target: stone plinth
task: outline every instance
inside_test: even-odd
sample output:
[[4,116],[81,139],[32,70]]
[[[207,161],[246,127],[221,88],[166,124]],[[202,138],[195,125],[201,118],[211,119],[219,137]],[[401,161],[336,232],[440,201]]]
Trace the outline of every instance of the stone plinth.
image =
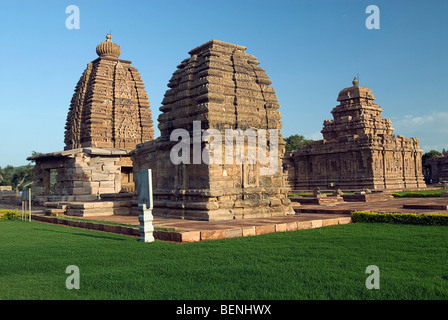
[[342,195],[344,201],[347,202],[369,202],[386,201],[392,199],[393,199],[393,197],[391,193],[376,192],[372,193],[364,193],[346,194]]
[[322,194],[318,196],[308,196],[294,197],[290,197],[290,199],[294,204],[307,205],[307,204],[312,205],[310,204],[317,205],[315,204],[324,205],[331,205],[339,203],[344,201],[342,197],[338,195],[322,195]]
[[[116,193],[121,192],[124,181],[132,180],[132,168],[132,164],[128,151],[115,149],[85,148],[81,148],[46,154],[43,154],[28,158],[36,163],[34,170],[35,172],[35,179],[32,190],[34,195],[34,201],[41,204],[50,201],[92,201],[100,198],[101,194]],[[128,188],[129,184],[124,183]],[[131,172],[131,176],[129,177],[129,171]]]

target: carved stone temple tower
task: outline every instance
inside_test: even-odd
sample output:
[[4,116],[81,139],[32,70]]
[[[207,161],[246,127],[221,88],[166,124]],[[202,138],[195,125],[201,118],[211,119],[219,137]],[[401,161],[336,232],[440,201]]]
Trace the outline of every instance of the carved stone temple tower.
[[99,44],[96,49],[99,58],[89,63],[77,85],[71,103],[67,118],[65,136],[65,150],[88,147],[109,148],[117,148],[129,150],[134,149],[137,144],[153,139],[153,130],[148,98],[141,78],[136,68],[132,66],[130,61],[118,59],[121,52],[120,46],[111,41],[111,37],[108,33],[106,41]]
[[[274,89],[270,86],[271,82],[255,57],[246,53],[245,47],[216,40],[212,40],[188,52],[190,56],[179,64],[170,81],[160,110],[159,125],[161,136],[155,140],[140,144],[131,154],[135,169],[153,169],[154,215],[199,220],[216,220],[239,219],[290,214],[294,213],[287,197],[287,189],[283,186],[281,158],[284,152],[284,141],[280,133],[281,125],[279,107]],[[172,153],[179,144],[179,136],[171,136],[177,132],[184,133],[182,154],[186,156],[183,162],[173,164]],[[257,155],[259,150],[267,152],[272,158],[269,165],[275,164],[278,168],[268,173],[264,171],[268,165],[261,162]],[[204,150],[212,145],[214,160],[208,163],[204,160]],[[267,132],[264,145],[258,138],[257,145],[249,144],[249,140],[255,142],[262,132]],[[208,132],[213,132],[213,143],[203,136]],[[243,158],[237,161],[236,150],[245,152]],[[237,138],[229,133],[237,135],[244,139],[244,143],[237,145]],[[252,151],[253,158],[247,156]],[[277,135],[271,134],[272,129]],[[273,152],[276,147],[278,153]]]
[[[119,59],[121,47],[112,41],[109,33],[104,41],[95,48],[98,58],[89,63],[76,86],[70,105],[65,128],[65,144],[64,151],[38,155],[28,159],[36,161],[33,189],[36,202],[57,201],[89,201],[103,198],[102,195],[134,190],[133,169],[129,153],[137,144],[153,139],[153,132],[150,106],[143,82],[136,68],[131,65],[131,61]],[[72,214],[85,215],[84,211],[72,210]]]
[[382,110],[374,101],[374,95],[370,89],[359,85],[358,81],[355,77],[352,86],[340,91],[337,100],[339,104],[331,111],[334,119],[324,121],[324,125],[322,130],[323,140],[315,141],[303,147],[299,147],[286,161],[292,163],[289,174],[291,187],[295,189],[313,189],[317,187],[324,189],[335,188],[346,189],[385,189],[426,188],[423,178],[421,158],[422,152],[417,138],[406,138],[400,135],[395,136],[390,119],[382,119],[381,114]]

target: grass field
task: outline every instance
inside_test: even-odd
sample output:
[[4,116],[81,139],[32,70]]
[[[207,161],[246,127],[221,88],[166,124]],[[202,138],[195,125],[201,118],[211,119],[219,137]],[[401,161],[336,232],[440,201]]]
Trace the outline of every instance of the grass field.
[[[162,242],[142,243],[132,237],[34,222],[10,221],[0,221],[0,299],[233,299],[419,299],[448,299],[448,227],[358,223],[324,228],[214,241],[180,244]],[[365,268],[370,265],[377,265],[380,271],[380,290],[368,290],[364,284],[368,275]],[[67,290],[65,283],[68,276],[65,272],[68,265],[76,265],[80,272],[80,289]]]
[[410,191],[406,191],[396,192],[392,194],[395,197],[417,197],[415,198],[422,197],[441,197],[442,193],[444,193],[448,191],[444,189],[438,189],[436,190],[424,190]]

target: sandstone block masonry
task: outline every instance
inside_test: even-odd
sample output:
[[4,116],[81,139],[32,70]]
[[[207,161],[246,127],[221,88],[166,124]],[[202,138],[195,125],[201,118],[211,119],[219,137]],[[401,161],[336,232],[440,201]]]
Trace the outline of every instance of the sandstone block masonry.
[[[265,217],[293,213],[282,178],[281,159],[284,149],[284,140],[279,132],[278,137],[278,169],[273,175],[260,175],[260,169],[267,165],[259,163],[249,163],[247,158],[241,163],[194,163],[193,154],[189,154],[190,159],[189,163],[174,164],[170,159],[170,151],[177,142],[170,139],[172,132],[176,129],[185,129],[193,139],[193,122],[199,121],[203,130],[214,129],[221,133],[220,142],[225,146],[225,129],[281,130],[279,106],[271,82],[255,57],[246,53],[245,47],[216,40],[212,40],[188,52],[190,56],[179,64],[170,81],[163,101],[159,118],[159,128],[162,134],[157,140],[139,144],[131,154],[135,170],[152,169],[154,193],[154,215],[188,219],[209,220],[240,219],[254,217]],[[201,152],[210,144],[203,140],[200,145]],[[267,146],[274,144],[274,140],[268,140]],[[245,142],[244,147],[246,156],[248,146]],[[195,146],[189,145],[191,151]]]
[[92,148],[80,148],[59,152],[40,155],[31,159],[36,161],[35,170],[35,180],[33,186],[33,190],[35,194],[34,202],[35,201],[41,204],[45,202],[53,200],[66,201],[90,201],[99,199],[101,194],[113,193],[117,193],[121,191],[133,191],[132,162],[126,150],[111,149],[111,150]]

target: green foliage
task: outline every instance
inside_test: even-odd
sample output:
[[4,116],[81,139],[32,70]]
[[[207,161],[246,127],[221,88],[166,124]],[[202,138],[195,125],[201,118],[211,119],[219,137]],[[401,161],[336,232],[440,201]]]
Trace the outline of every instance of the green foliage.
[[295,151],[299,146],[303,146],[313,141],[314,140],[304,139],[306,138],[302,135],[295,134],[285,138],[286,145],[285,146],[286,151],[289,152]]
[[17,210],[0,210],[0,220],[9,220],[20,219],[21,217],[18,212]]
[[423,165],[425,162],[426,161],[434,157],[435,156],[442,156],[442,155],[439,151],[435,150],[430,150],[430,151],[423,154],[422,157],[422,161]]
[[430,213],[426,214],[406,213],[383,213],[364,211],[353,211],[352,214],[352,221],[355,222],[383,223],[404,224],[426,225],[441,226],[448,226],[448,214]]
[[392,193],[393,196],[397,198],[407,198],[426,197],[441,197],[442,192],[443,193],[448,191],[447,190],[441,189],[437,190],[424,190],[416,191],[402,192],[398,192]]
[[[15,167],[11,165],[7,165],[6,167],[2,168],[0,166],[0,186],[12,186],[14,191],[18,192],[30,187],[34,180],[34,166],[31,164]],[[33,150],[32,156],[39,154]]]

